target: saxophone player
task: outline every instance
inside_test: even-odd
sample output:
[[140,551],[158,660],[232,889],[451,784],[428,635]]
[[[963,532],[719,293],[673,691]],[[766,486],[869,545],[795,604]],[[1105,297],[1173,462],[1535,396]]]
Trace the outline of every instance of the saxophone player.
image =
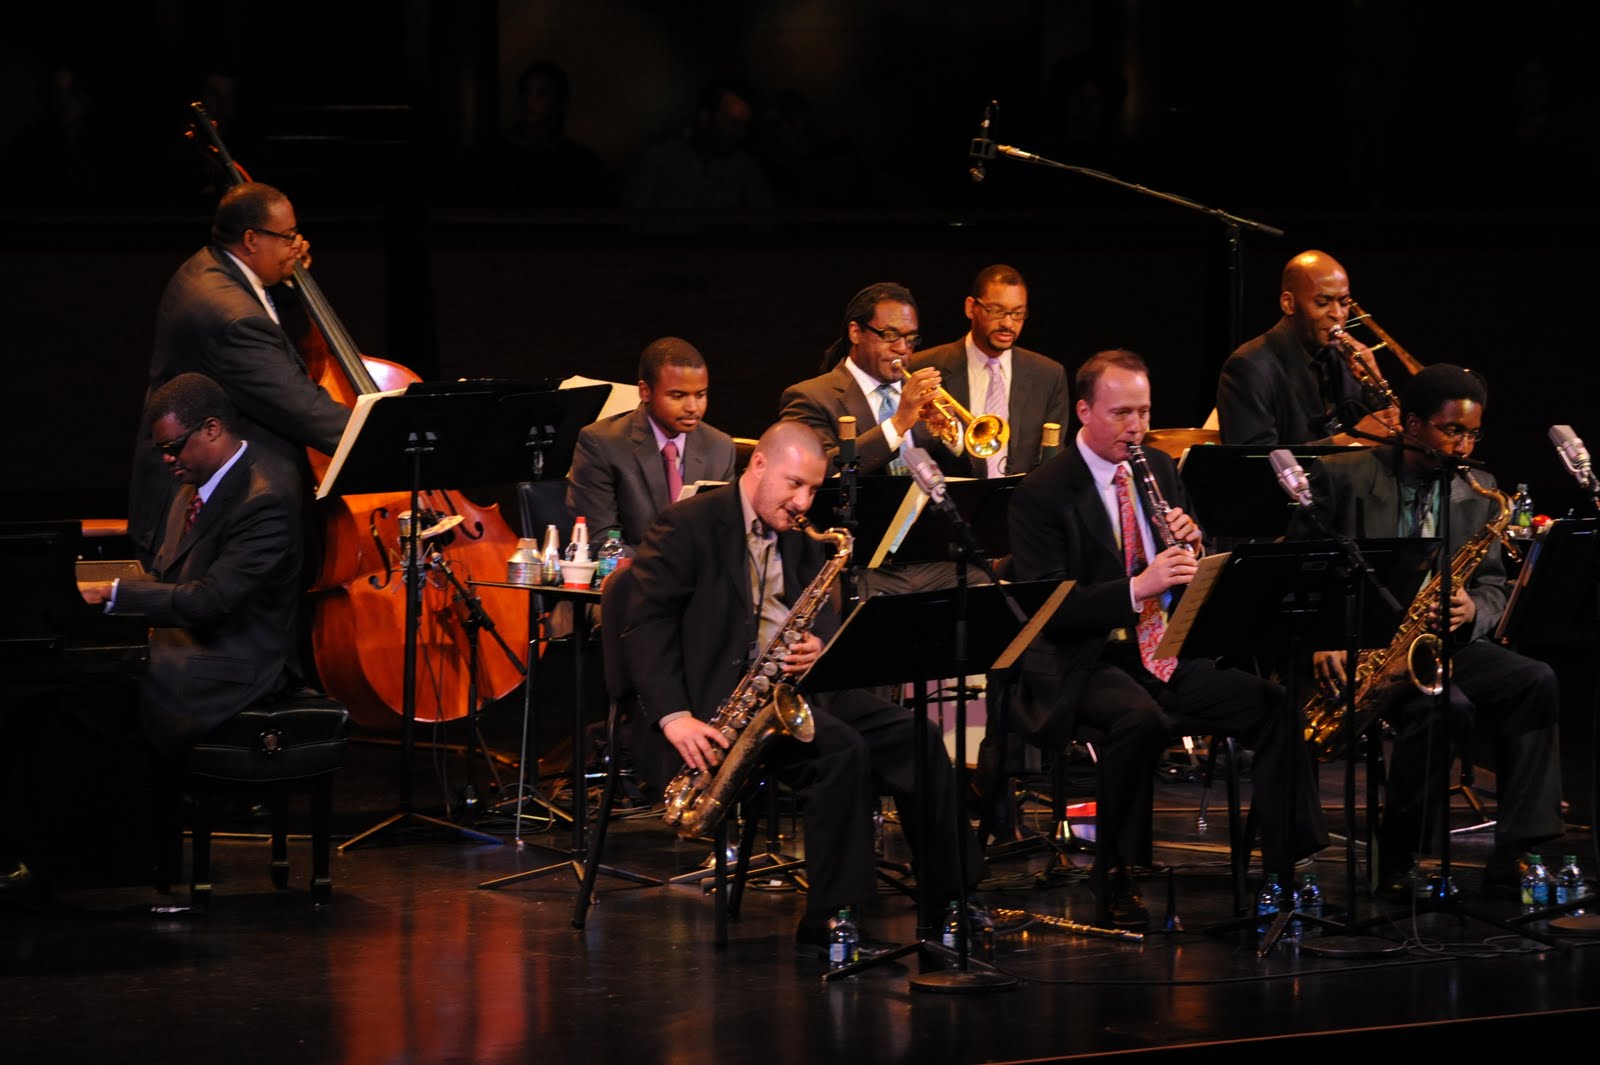
[[[797,421],[781,421],[764,431],[745,470],[734,483],[698,494],[665,510],[646,534],[633,567],[637,594],[623,638],[626,665],[641,699],[642,745],[665,742],[688,767],[704,770],[729,743],[706,723],[786,620],[789,611],[824,565],[822,547],[794,527],[828,472],[823,441],[811,428]],[[810,888],[795,940],[804,950],[826,949],[827,918],[844,905],[860,909],[875,893],[873,800],[880,792],[894,795],[909,827],[919,812],[913,785],[915,758],[911,712],[864,692],[843,692],[814,701],[816,734],[809,745],[785,737],[775,741],[771,757],[783,779],[805,799],[805,840]],[[926,749],[928,815],[941,827],[955,821],[953,774],[941,742],[931,736]],[[918,871],[938,897],[954,897],[959,890],[958,853],[947,847],[916,856]],[[786,672],[799,675],[815,661],[839,620],[832,606],[819,613],[815,630],[797,641],[784,663]]]
[[[1505,573],[1498,546],[1492,544],[1483,562],[1465,583],[1452,589],[1449,623],[1453,665],[1449,722],[1434,720],[1432,697],[1418,692],[1390,712],[1396,735],[1389,773],[1388,797],[1380,834],[1379,883],[1392,892],[1403,892],[1417,854],[1428,851],[1437,836],[1440,805],[1453,752],[1470,757],[1465,741],[1476,716],[1490,725],[1496,747],[1498,807],[1494,849],[1484,872],[1483,893],[1506,898],[1518,891],[1518,858],[1535,842],[1561,836],[1557,681],[1549,666],[1495,644],[1491,639],[1506,602]],[[1316,509],[1329,529],[1357,537],[1432,536],[1439,525],[1438,459],[1416,450],[1383,446],[1324,457],[1308,470]],[[1400,389],[1402,442],[1447,455],[1469,456],[1481,434],[1488,389],[1480,375],[1453,365],[1435,363],[1410,378]],[[1456,478],[1448,496],[1449,558],[1486,528],[1496,504]],[[1314,657],[1313,672],[1324,691],[1337,692],[1348,674],[1344,652],[1320,652]],[[1319,535],[1308,515],[1296,515],[1290,534],[1310,539]],[[1493,479],[1479,470],[1473,477],[1490,487]]]

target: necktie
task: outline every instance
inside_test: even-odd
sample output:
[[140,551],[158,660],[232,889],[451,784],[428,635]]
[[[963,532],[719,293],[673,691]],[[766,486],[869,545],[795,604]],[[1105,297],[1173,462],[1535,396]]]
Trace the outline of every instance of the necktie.
[[184,529],[185,534],[192,531],[203,503],[201,496],[197,492],[187,507]]
[[[1115,484],[1126,574],[1131,577],[1142,571],[1147,565],[1137,511],[1134,507],[1129,482],[1129,472],[1126,466],[1119,466],[1116,471]],[[1164,682],[1170,680],[1177,663],[1174,658],[1154,659],[1154,652],[1165,633],[1165,621],[1159,600],[1151,599],[1142,603],[1137,630],[1137,636],[1141,662],[1151,674]]]
[[[1009,420],[1008,390],[1006,388],[999,357],[989,358],[987,363],[988,381],[985,403],[985,413],[996,416],[1003,420]],[[1000,452],[986,460],[988,478],[1004,477],[1008,449],[1003,448]]]
[[[899,397],[892,384],[885,383],[878,386],[876,390],[881,399],[876,419],[880,426],[887,421],[897,412]],[[909,474],[909,468],[904,461],[897,456],[890,461],[886,471],[891,474],[904,475]]]
[[678,501],[683,485],[682,476],[679,465],[679,453],[677,444],[669,439],[662,448],[661,453],[668,490],[668,504]]
[[281,324],[274,301],[269,293],[264,288],[262,294],[264,301],[264,305],[270,318],[276,323]]

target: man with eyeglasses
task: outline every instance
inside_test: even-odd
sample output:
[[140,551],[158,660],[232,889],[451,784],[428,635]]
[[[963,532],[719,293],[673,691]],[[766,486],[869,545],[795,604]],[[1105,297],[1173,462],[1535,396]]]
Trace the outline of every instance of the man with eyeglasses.
[[[1310,250],[1290,259],[1282,273],[1279,306],[1283,316],[1272,329],[1240,346],[1225,362],[1217,385],[1216,402],[1222,442],[1229,445],[1358,445],[1374,441],[1345,432],[1350,426],[1370,436],[1385,437],[1398,430],[1397,418],[1383,394],[1363,387],[1351,373],[1335,336],[1347,324],[1352,296],[1347,272],[1325,252]],[[1358,341],[1349,339],[1370,361],[1373,353]]]
[[996,414],[1009,424],[1009,442],[999,453],[986,459],[969,455],[967,475],[984,478],[1027,473],[1039,464],[1043,423],[1052,422],[1066,429],[1069,409],[1067,384],[1063,367],[1053,359],[1015,346],[1028,316],[1028,291],[1019,270],[997,263],[980,270],[965,301],[965,314],[972,327],[963,339],[917,353],[909,363],[915,369],[930,367],[939,371],[948,394],[975,416]]
[[204,375],[186,372],[157,388],[145,409],[146,449],[176,487],[151,569],[154,581],[85,582],[78,586],[85,600],[113,612],[146,615],[152,627],[149,669],[141,679],[140,722],[147,741],[158,757],[171,758],[235,713],[290,685],[301,557],[299,493],[292,473],[279,458],[240,435],[236,413],[222,387]]
[[[1428,851],[1437,834],[1440,805],[1453,751],[1470,758],[1467,741],[1476,714],[1490,722],[1496,745],[1498,809],[1494,850],[1484,872],[1484,893],[1508,898],[1518,890],[1518,860],[1531,844],[1563,834],[1557,724],[1560,693],[1551,667],[1506,649],[1492,639],[1507,599],[1504,567],[1498,547],[1493,547],[1466,584],[1453,588],[1449,624],[1452,653],[1452,699],[1448,725],[1435,721],[1432,698],[1420,694],[1392,712],[1396,733],[1380,840],[1380,883],[1396,892],[1405,888],[1417,854]],[[1453,365],[1435,363],[1410,378],[1401,388],[1401,444],[1325,456],[1308,470],[1314,505],[1326,527],[1356,537],[1434,536],[1439,524],[1438,458],[1428,453],[1468,457],[1480,437],[1488,389],[1480,375]],[[1448,492],[1448,557],[1483,531],[1496,512],[1496,504],[1455,477]],[[1348,674],[1344,652],[1319,652],[1312,663],[1317,682],[1332,694],[1338,692]],[[1321,538],[1309,515],[1297,514],[1291,524],[1291,536]],[[1488,488],[1495,484],[1489,473],[1474,470],[1473,477]]]
[[[310,246],[298,229],[294,208],[283,193],[269,185],[248,182],[227,190],[214,214],[210,244],[185,261],[167,285],[159,308],[153,358],[149,370],[147,400],[165,383],[186,372],[204,373],[220,385],[238,411],[240,433],[259,449],[279,457],[308,485],[310,476],[304,448],[333,453],[350,414],[309,377],[304,363],[281,324],[279,310],[270,291],[291,276],[297,264],[310,262]],[[145,447],[137,447],[130,494],[129,529],[138,558],[148,567],[161,543],[164,518],[176,488],[158,458]]]
[[840,334],[823,356],[828,372],[787,387],[780,402],[781,418],[801,421],[815,429],[824,440],[830,461],[838,449],[838,418],[853,415],[857,424],[856,449],[861,473],[908,473],[897,453],[905,439],[914,436],[914,445],[928,449],[947,474],[970,475],[963,461],[918,424],[923,407],[938,393],[942,381],[938,370],[928,366],[905,375],[920,339],[916,301],[908,289],[890,281],[863,287],[846,306]]

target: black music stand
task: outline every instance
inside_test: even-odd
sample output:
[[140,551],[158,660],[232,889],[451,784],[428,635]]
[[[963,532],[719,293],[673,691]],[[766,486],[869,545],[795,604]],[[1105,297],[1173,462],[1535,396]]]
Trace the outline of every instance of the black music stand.
[[[530,467],[544,462],[565,436],[575,444],[579,412],[588,407],[590,421],[603,401],[604,387],[561,391],[536,383],[497,381],[472,381],[413,385],[400,395],[373,394],[361,396],[316,497],[410,490],[412,515],[421,515],[420,495],[424,488],[518,480]],[[342,852],[392,828],[418,824],[446,829],[481,842],[502,843],[498,837],[415,812],[413,795],[417,655],[421,608],[421,520],[412,520],[403,570],[407,590],[404,698],[400,794],[397,812],[341,845]]]
[[1322,455],[1340,453],[1354,448],[1314,445],[1261,445],[1239,446],[1202,445],[1189,448],[1180,466],[1180,477],[1187,490],[1196,516],[1217,550],[1225,550],[1240,543],[1273,539],[1285,535],[1294,504],[1283,493],[1269,458],[1274,450],[1289,450],[1303,467]]
[[[1331,540],[1240,545],[1231,552],[1202,559],[1201,568],[1169,623],[1163,649],[1193,657],[1218,657],[1261,650],[1287,654],[1290,667],[1283,713],[1286,742],[1302,732],[1299,664],[1308,650],[1343,648],[1353,662],[1358,649],[1385,646],[1399,624],[1398,613],[1376,596],[1361,595],[1362,573],[1353,572],[1347,547]],[[1359,545],[1362,558],[1397,602],[1409,602],[1426,575],[1438,541],[1403,538],[1390,540],[1369,540]],[[1356,905],[1355,871],[1354,737],[1346,741],[1345,813],[1347,861],[1347,897],[1352,915]],[[1236,904],[1248,904],[1248,895],[1241,891],[1244,873],[1235,847],[1232,857]],[[1284,910],[1260,948],[1269,951],[1290,918]],[[1293,865],[1275,871],[1292,888]],[[1301,915],[1301,919],[1341,928],[1336,922]],[[1294,796],[1265,798],[1292,806]],[[1239,926],[1237,921],[1224,923],[1218,930]],[[1238,917],[1253,923],[1252,914]],[[1355,724],[1347,713],[1346,726]]]
[[[1070,582],[1042,581],[1002,586],[984,585],[869,598],[846,620],[799,686],[803,694],[915,682],[916,690],[913,725],[917,758],[914,771],[914,791],[925,796],[927,768],[921,756],[928,742],[926,681],[946,675],[953,664],[982,663],[988,668],[1007,668],[1044,625],[1070,589]],[[993,971],[976,972],[970,969],[964,836],[958,824],[939,827],[946,835],[946,846],[957,846],[962,864],[959,905],[961,935],[956,953],[928,937],[936,922],[926,876],[919,872],[917,940],[878,957],[827,972],[824,980],[841,978],[916,952],[925,963],[931,957],[957,962],[957,969],[922,973],[911,982],[917,989],[950,992],[973,992],[1013,988],[1017,981]],[[964,819],[964,701],[958,701],[956,815]],[[883,633],[917,631],[920,637],[902,655],[883,654]],[[920,860],[927,862],[934,850],[935,830],[926,823],[926,803],[918,803],[924,812],[916,827]],[[1006,592],[1031,616],[1025,625],[1016,619],[1006,598]],[[965,624],[965,636],[958,636],[958,621]],[[965,655],[958,653],[965,638]]]

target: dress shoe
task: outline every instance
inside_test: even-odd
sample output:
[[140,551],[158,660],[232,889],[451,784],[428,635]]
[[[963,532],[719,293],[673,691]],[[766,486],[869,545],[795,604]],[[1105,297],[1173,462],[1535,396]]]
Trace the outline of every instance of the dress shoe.
[[1109,873],[1109,899],[1105,908],[1112,927],[1131,930],[1148,930],[1150,920],[1148,911],[1143,904],[1142,898],[1132,878],[1124,868]]

